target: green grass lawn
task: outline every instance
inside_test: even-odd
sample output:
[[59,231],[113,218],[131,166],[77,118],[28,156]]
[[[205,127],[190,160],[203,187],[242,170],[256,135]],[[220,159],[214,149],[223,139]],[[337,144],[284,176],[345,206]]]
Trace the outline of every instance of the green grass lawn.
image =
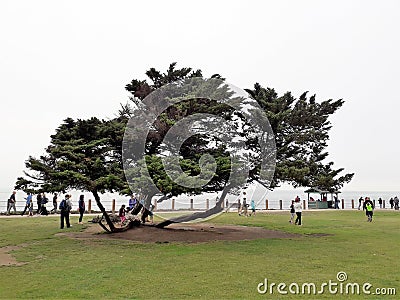
[[[354,299],[398,299],[400,291],[400,214],[392,211],[376,211],[373,224],[366,222],[365,215],[359,211],[331,211],[304,212],[304,225],[300,227],[289,225],[287,212],[259,214],[255,217],[240,217],[233,213],[223,214],[208,222],[219,224],[231,224],[256,226],[301,234],[300,238],[284,239],[265,239],[235,242],[215,242],[199,244],[143,244],[135,242],[116,240],[79,240],[55,235],[59,230],[59,219],[53,216],[37,218],[0,218],[0,246],[24,244],[26,246],[12,252],[19,262],[27,262],[21,266],[0,266],[0,298],[82,298],[179,299],[183,298],[236,299]],[[368,282],[374,286],[369,291],[375,291],[375,287],[397,289],[397,296],[357,295],[331,295],[326,288],[324,295],[279,295],[275,289],[273,294],[258,294],[256,286],[266,278],[273,283],[314,283],[318,286],[330,280],[337,282],[336,275],[340,271],[347,272],[348,281],[361,284]],[[74,226],[66,231],[78,231],[85,227],[77,224],[77,216],[72,216],[72,222]]]

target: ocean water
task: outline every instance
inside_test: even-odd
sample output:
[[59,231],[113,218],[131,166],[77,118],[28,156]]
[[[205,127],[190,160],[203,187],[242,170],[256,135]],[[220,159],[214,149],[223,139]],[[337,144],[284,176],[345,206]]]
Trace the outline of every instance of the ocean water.
[[[265,191],[266,189],[258,187],[249,187],[246,191],[246,198],[248,203],[254,198],[257,209],[265,209],[265,200],[268,200],[268,205],[269,209],[280,209],[280,200],[282,200],[282,209],[288,209],[293,199],[298,196],[303,200],[307,200],[307,194],[303,192],[305,189]],[[189,210],[191,206],[191,199],[193,199],[193,208],[196,210],[205,210],[207,205],[207,198],[209,205],[209,209],[215,205],[218,194],[204,194],[195,196],[183,195],[157,203],[157,210],[172,210],[172,199],[174,199],[174,210]],[[345,209],[352,209],[351,201],[353,198],[356,209],[358,206],[358,199],[361,197],[369,197],[377,202],[380,197],[385,200],[386,208],[389,207],[389,199],[396,196],[400,197],[400,192],[386,191],[377,191],[373,192],[359,191],[344,191],[338,195],[338,199],[344,199]],[[128,205],[129,197],[123,196],[116,193],[106,193],[101,195],[101,202],[107,210],[111,211],[112,207],[113,199],[115,199],[115,208],[117,211],[122,204]],[[89,199],[91,199],[92,210],[99,211],[92,194],[87,192],[72,191],[68,193],[72,195],[73,209],[77,209],[79,195],[83,194],[85,196],[86,206],[88,206]],[[5,212],[7,208],[7,200],[11,194],[12,190],[8,192],[4,190],[0,192],[0,212]],[[17,201],[16,206],[18,211],[24,210],[26,194],[17,190],[16,199]],[[228,195],[227,199],[230,205],[237,202],[239,195]],[[52,194],[46,194],[50,201],[47,205],[48,210],[52,209]],[[319,194],[310,194],[316,201],[319,197]],[[64,198],[64,195],[59,195],[58,203]],[[34,196],[34,209],[36,209],[36,196]],[[239,197],[243,199],[243,193]],[[331,200],[330,194],[327,200]]]

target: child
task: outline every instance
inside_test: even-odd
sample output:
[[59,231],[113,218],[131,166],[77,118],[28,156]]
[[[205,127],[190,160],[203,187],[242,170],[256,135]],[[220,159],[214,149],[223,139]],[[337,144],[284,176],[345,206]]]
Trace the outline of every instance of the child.
[[122,226],[126,219],[125,215],[126,211],[125,209],[125,205],[122,205],[119,211],[119,214],[121,225]]
[[294,219],[295,213],[294,205],[294,201],[292,199],[292,202],[290,206],[290,218],[289,223],[291,223],[292,224]]

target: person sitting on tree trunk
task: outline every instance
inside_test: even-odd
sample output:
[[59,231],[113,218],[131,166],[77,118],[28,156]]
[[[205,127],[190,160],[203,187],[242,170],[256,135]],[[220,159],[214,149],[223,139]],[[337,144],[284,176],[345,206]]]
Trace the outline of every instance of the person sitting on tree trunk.
[[124,206],[123,204],[119,210],[119,215],[121,227],[123,225],[126,220],[126,216],[125,218],[126,213],[125,204]]

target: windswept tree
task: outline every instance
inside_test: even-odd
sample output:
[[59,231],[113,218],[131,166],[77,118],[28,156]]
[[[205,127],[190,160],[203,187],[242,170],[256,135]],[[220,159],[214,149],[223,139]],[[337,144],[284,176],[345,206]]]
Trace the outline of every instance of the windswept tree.
[[[135,189],[146,190],[148,201],[158,192],[172,196],[183,194],[199,194],[207,192],[222,192],[216,205],[207,211],[177,218],[159,224],[159,226],[167,225],[171,222],[179,222],[208,217],[222,210],[224,200],[228,193],[244,187],[254,180],[261,182],[268,181],[268,177],[272,178],[275,159],[275,145],[272,131],[265,115],[255,101],[249,98],[243,90],[241,95],[235,87],[229,85],[219,78],[204,79],[197,78],[185,78],[157,89],[143,100],[143,105],[137,103],[137,109],[132,111],[132,117],[128,124],[124,141],[124,160],[128,181]],[[271,182],[264,182],[268,187]]]
[[50,145],[45,149],[46,153],[38,158],[30,157],[26,162],[26,168],[25,177],[17,178],[16,189],[27,191],[63,192],[73,189],[91,192],[109,227],[99,223],[106,231],[114,232],[120,230],[114,226],[101,202],[100,194],[107,191],[112,192],[116,191],[128,193],[129,189],[126,183],[122,166],[121,151],[123,134],[125,127],[125,120],[119,119],[108,121],[100,120],[94,117],[87,120],[75,120],[68,118],[56,129],[56,133],[52,135]]
[[[224,83],[224,79],[217,74],[199,84],[184,84],[202,76],[202,71],[185,68],[178,69],[173,62],[165,73],[152,68],[146,72],[149,80],[133,80],[125,87],[131,94],[129,103],[121,106],[118,118],[106,122],[93,118],[86,120],[66,119],[51,137],[51,143],[46,149],[46,154],[38,158],[30,157],[26,162],[27,171],[24,177],[18,178],[15,188],[27,191],[65,191],[71,189],[85,190],[92,193],[107,222],[108,228],[103,225],[106,231],[117,231],[101,203],[100,194],[105,191],[130,193],[130,188],[144,195],[148,203],[159,191],[164,195],[163,199],[185,193],[195,194],[223,191],[223,195],[233,188],[243,186],[234,184],[231,174],[233,168],[239,171],[232,176],[237,179],[247,172],[245,183],[258,182],[267,187],[276,188],[281,182],[290,182],[294,187],[309,186],[332,191],[341,187],[352,179],[353,174],[340,175],[343,169],[333,169],[333,162],[327,162],[328,154],[326,150],[331,126],[329,118],[343,105],[343,100],[317,102],[315,95],[310,97],[305,93],[297,99],[289,93],[280,96],[272,89],[255,84],[253,88],[246,90],[252,99],[242,101],[249,96],[236,95]],[[276,154],[276,169],[269,164],[266,173],[271,176],[270,182],[262,182],[263,172],[260,162],[267,157],[275,159]],[[270,144],[273,131],[276,151],[268,152],[260,146],[260,139]],[[266,114],[272,132],[261,130],[262,126],[253,126]],[[143,157],[136,157],[138,144],[134,141],[143,137]],[[179,136],[187,137],[169,148],[166,139],[166,135],[179,140]],[[196,120],[189,124],[183,122],[198,114],[207,114],[205,121]],[[180,95],[171,94],[172,82],[186,90]],[[157,94],[167,92],[166,97],[145,98],[153,93]],[[223,132],[235,133],[237,137],[225,139]],[[223,197],[221,197],[212,214],[220,210]],[[262,113],[255,110],[256,105],[248,106],[251,101],[258,104]],[[156,118],[139,118],[140,112]],[[237,154],[235,159],[229,156],[232,151]],[[124,150],[133,156],[123,157]],[[203,96],[205,91],[214,91],[209,95]],[[249,109],[255,116],[248,118]],[[174,221],[187,221],[184,217]],[[228,102],[216,101],[227,98]],[[196,130],[187,130],[195,125]],[[165,163],[171,167],[166,170]],[[173,156],[168,155],[172,150]]]
[[[259,84],[255,84],[253,89],[246,90],[252,98],[256,100],[268,117],[276,140],[276,170],[270,188],[274,188],[286,181],[295,187],[310,186],[332,191],[340,189],[343,185],[351,180],[354,174],[347,174],[341,175],[343,168],[333,169],[333,162],[328,162],[327,142],[329,138],[329,131],[332,126],[329,117],[337,111],[343,104],[343,100],[328,100],[317,103],[315,95],[307,98],[307,92],[303,94],[297,99],[289,92],[280,97],[273,89],[263,87]],[[140,107],[141,101],[153,91],[168,83],[186,80],[190,78],[203,75],[201,70],[194,71],[190,68],[176,69],[176,62],[169,66],[167,72],[163,73],[152,68],[145,73],[151,81],[134,79],[126,86],[126,90],[130,92],[133,107]],[[176,107],[168,113],[164,114],[162,119],[158,120],[148,139],[147,155],[153,155],[158,153],[157,147],[161,144],[165,134],[177,120],[198,112],[213,111],[213,107],[208,107],[197,100],[198,106],[180,106]],[[159,188],[164,191],[173,190],[179,193],[179,188],[173,186],[167,178],[162,166],[157,159],[151,161],[158,162],[156,167],[151,168],[153,173],[158,173],[159,182]],[[192,154],[200,154],[205,150],[196,146],[202,144],[207,145],[202,138],[192,139],[185,144],[190,144],[189,148],[182,147],[181,153],[182,157]],[[133,111],[126,107],[125,116]],[[222,79],[220,75],[216,74],[211,77]],[[251,138],[246,142],[251,145]],[[229,169],[229,164],[224,165]],[[249,181],[253,181],[250,175]],[[154,103],[155,108],[159,105]]]

